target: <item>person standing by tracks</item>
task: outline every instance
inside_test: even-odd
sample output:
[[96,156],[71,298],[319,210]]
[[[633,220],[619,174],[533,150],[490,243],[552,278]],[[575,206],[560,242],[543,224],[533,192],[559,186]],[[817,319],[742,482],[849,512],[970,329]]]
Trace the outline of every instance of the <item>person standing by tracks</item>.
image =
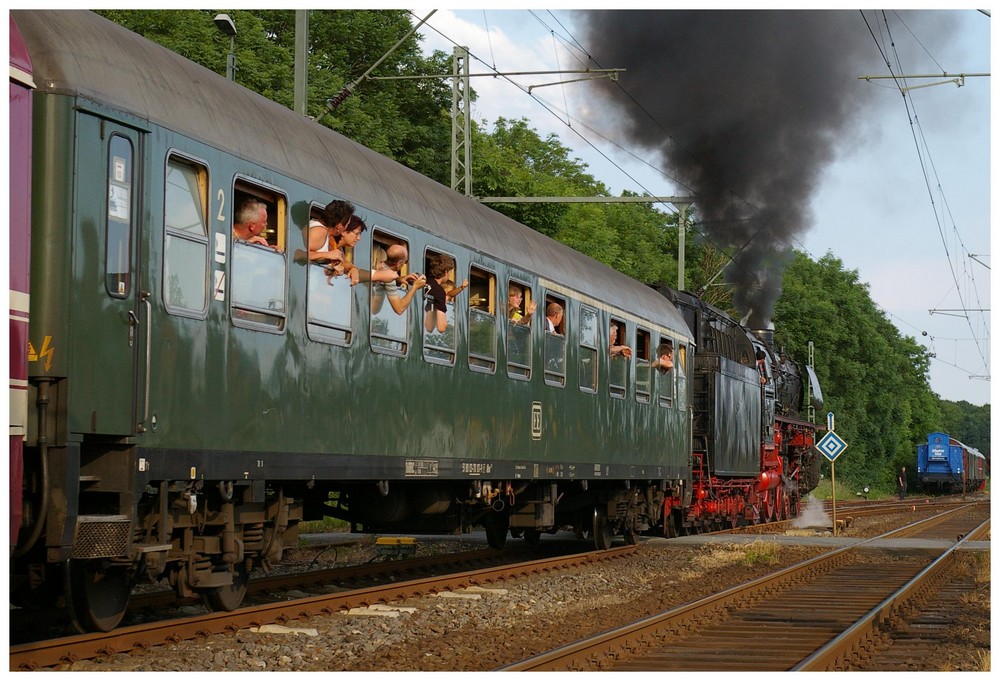
[[904,465],[900,470],[897,476],[897,485],[899,497],[900,500],[904,500],[907,490],[906,469]]

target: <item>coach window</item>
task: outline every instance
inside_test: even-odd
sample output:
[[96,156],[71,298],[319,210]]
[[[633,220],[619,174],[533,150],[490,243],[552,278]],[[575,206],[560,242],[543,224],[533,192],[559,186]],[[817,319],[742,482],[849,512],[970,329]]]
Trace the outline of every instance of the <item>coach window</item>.
[[[344,272],[345,260],[351,260],[353,253],[347,253],[327,261],[311,261],[307,263],[308,276],[306,309],[307,313],[307,333],[310,338],[318,341],[347,346],[351,343],[353,326],[353,290],[350,279]],[[321,209],[314,205],[311,210],[310,219],[316,219]],[[308,233],[303,238],[308,243]]]
[[[233,323],[237,326],[275,332],[283,331],[286,319],[286,259],[284,254],[286,230],[286,199],[273,191],[238,180],[234,186],[232,222],[234,230],[230,278],[231,282],[231,306]],[[248,219],[242,212],[250,213],[255,206],[263,206],[266,216],[264,225],[257,224],[255,228],[266,244],[252,242],[239,237],[235,227]]]
[[[455,306],[454,300],[448,294],[456,289],[457,274],[455,258],[448,254],[428,249],[425,254],[423,271],[426,275],[428,283],[432,278],[442,284],[438,295],[444,294],[444,299],[439,302],[430,288],[423,289],[423,327],[424,331],[423,350],[424,357],[427,362],[439,364],[454,365],[456,354],[456,339]],[[444,311],[440,309],[443,305]]]
[[[612,397],[624,398],[626,394],[629,364],[629,358],[623,353],[609,355],[609,392]],[[615,337],[613,343],[619,345],[630,346],[626,333],[627,328],[625,322],[619,319],[611,318],[609,329],[615,329]],[[612,341],[609,336],[609,348]]]
[[685,410],[687,406],[686,379],[687,375],[686,367],[687,359],[687,346],[680,342],[677,345],[675,360],[675,371],[672,373],[676,374],[676,405],[679,410]]
[[496,369],[497,329],[497,297],[496,274],[472,265],[469,276],[469,358],[469,366],[472,370],[492,373]]
[[133,150],[131,140],[118,135],[112,135],[109,144],[109,154],[107,174],[108,196],[106,223],[106,289],[111,296],[118,298],[127,297],[130,289],[131,261],[131,232],[134,194],[133,189]]
[[550,308],[559,313],[555,316],[560,320],[558,325],[554,325],[554,330],[550,330],[547,316],[546,327],[544,335],[544,376],[546,384],[560,387],[565,386],[566,378],[566,335],[568,331],[568,311],[565,299],[552,295],[547,295],[545,300],[546,306],[546,316]]
[[[529,380],[531,373],[531,330],[536,323],[533,318],[541,316],[532,298],[532,288],[523,282],[511,280],[508,285],[507,354],[507,373],[510,378]],[[534,305],[536,309],[533,314],[531,311]]]
[[675,343],[666,335],[660,337],[656,352],[656,359],[654,363],[659,362],[656,373],[658,386],[658,402],[661,407],[670,407],[673,403],[676,386],[674,377],[678,372],[671,367],[664,366],[661,357],[668,354],[672,356],[672,360],[675,364],[677,360],[675,353]]
[[390,250],[399,250],[392,247],[403,246],[409,254],[408,242],[378,229],[374,229],[372,237],[372,262],[373,278],[380,272],[384,274],[394,269],[398,278],[387,281],[373,280],[371,286],[371,298],[370,339],[372,350],[379,353],[403,356],[407,354],[409,343],[409,329],[410,305],[402,305],[402,300],[407,294],[408,290],[398,283],[399,278],[405,278],[409,272],[409,264],[407,259],[392,266],[387,262]]
[[208,174],[205,166],[172,155],[167,162],[164,196],[164,214],[165,236],[163,267],[164,271],[162,295],[166,309],[171,313],[202,318],[207,310],[208,298],[209,241],[207,216],[208,196]]
[[597,309],[586,306],[581,306],[579,329],[579,385],[581,390],[587,392],[596,392],[598,379],[598,362],[599,330]]
[[636,344],[634,349],[635,367],[636,375],[635,384],[636,402],[646,403],[650,402],[651,387],[651,335],[649,331],[641,328],[637,328],[636,335]]

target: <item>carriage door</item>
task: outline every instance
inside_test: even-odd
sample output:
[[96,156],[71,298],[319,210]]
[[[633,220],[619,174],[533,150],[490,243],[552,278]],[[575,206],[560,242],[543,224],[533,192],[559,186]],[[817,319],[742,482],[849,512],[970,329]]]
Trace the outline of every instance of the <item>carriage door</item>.
[[70,431],[118,436],[135,434],[144,416],[139,401],[139,365],[146,360],[149,323],[149,299],[140,289],[140,221],[142,214],[142,134],[134,128],[80,112],[78,118],[75,178],[74,252],[70,302],[73,329],[71,387]]

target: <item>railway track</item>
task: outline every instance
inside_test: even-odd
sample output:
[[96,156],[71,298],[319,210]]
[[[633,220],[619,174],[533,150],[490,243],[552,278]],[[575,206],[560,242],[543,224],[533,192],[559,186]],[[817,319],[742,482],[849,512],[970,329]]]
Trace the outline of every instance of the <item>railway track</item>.
[[[947,511],[903,528],[846,547],[727,591],[501,668],[508,671],[603,670],[627,671],[826,670],[857,668],[878,650],[884,635],[879,628],[916,599],[926,599],[950,580],[948,570],[961,546],[989,532],[989,504],[978,504]],[[951,541],[947,550],[877,548],[878,541],[901,537]]]
[[[867,518],[887,517],[907,512],[938,513],[944,510],[966,506],[969,502],[956,497],[928,498],[922,497],[903,500],[874,501],[860,500],[838,501],[836,520],[840,528],[848,528],[856,519]],[[806,516],[767,523],[750,524],[714,532],[718,534],[764,534],[780,532],[802,526]],[[821,507],[825,517],[832,523],[832,503],[824,500]]]
[[[636,551],[636,546],[625,546],[603,551],[592,551],[503,565],[352,590],[242,608],[232,612],[216,613],[166,620],[119,628],[109,633],[78,635],[12,646],[10,650],[10,671],[43,669],[86,659],[226,632],[247,628],[257,628],[270,624],[284,624],[318,615],[329,615],[418,596],[490,584],[509,579],[618,558]],[[447,561],[454,562],[454,557],[446,557]]]

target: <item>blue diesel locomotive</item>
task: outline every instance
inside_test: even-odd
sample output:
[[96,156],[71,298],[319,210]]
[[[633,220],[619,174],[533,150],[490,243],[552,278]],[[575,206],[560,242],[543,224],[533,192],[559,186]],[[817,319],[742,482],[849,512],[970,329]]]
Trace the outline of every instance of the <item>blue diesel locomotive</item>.
[[984,489],[988,472],[985,456],[977,450],[964,444],[945,433],[935,432],[928,436],[927,443],[918,445],[917,450],[917,479],[922,488],[931,491],[967,492]]

